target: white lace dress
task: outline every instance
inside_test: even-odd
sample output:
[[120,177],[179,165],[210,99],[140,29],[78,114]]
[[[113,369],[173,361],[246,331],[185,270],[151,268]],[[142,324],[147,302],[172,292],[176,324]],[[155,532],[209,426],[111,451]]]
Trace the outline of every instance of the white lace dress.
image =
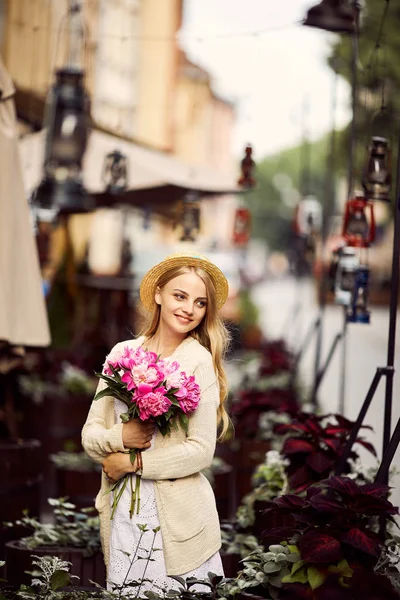
[[[140,494],[141,502],[139,515],[134,514],[130,520],[129,511],[131,493],[129,483],[126,487],[121,497],[111,523],[110,548],[110,561],[108,573],[108,589],[112,591],[115,586],[126,585],[125,594],[136,592],[138,588],[129,586],[129,581],[140,581],[144,580],[140,588],[140,593],[151,590],[156,591],[161,588],[176,589],[180,586],[176,581],[167,577],[163,551],[162,531],[152,532],[160,526],[158,517],[153,480],[141,479]],[[207,573],[212,572],[218,575],[223,575],[223,568],[219,552],[217,552],[195,570],[181,575],[185,578],[192,577],[199,579],[207,579]],[[126,410],[126,406],[119,400],[115,398],[115,423],[120,422],[120,414]],[[142,533],[137,525],[147,525],[148,532]],[[146,452],[151,451],[154,441],[154,435],[150,447]],[[151,562],[146,560],[150,553]],[[200,586],[205,590],[205,586]]]

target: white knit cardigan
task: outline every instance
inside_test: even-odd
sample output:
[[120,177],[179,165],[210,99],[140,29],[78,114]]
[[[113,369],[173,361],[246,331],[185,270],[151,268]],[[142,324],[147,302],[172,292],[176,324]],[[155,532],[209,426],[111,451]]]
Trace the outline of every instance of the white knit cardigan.
[[[188,375],[194,375],[201,390],[201,399],[197,410],[189,416],[189,428],[187,436],[180,427],[176,432],[173,428],[170,436],[163,437],[159,431],[156,435],[154,449],[142,453],[143,478],[154,480],[156,501],[163,540],[165,562],[168,575],[178,575],[195,569],[219,550],[221,543],[220,526],[213,492],[209,483],[200,471],[210,465],[215,451],[217,423],[217,410],[219,403],[219,389],[211,355],[198,341],[189,336],[178,346],[172,357]],[[108,396],[92,403],[87,419],[82,431],[82,445],[89,456],[100,464],[108,454],[125,450],[122,439],[122,423],[114,424],[114,399]],[[100,525],[102,544],[106,565],[109,561],[110,517],[110,506],[109,485],[103,472],[100,490],[96,499],[96,507],[100,515]],[[134,348],[140,346],[145,341],[142,337],[115,345],[120,348],[128,345]],[[101,379],[98,390],[105,388],[105,384]]]

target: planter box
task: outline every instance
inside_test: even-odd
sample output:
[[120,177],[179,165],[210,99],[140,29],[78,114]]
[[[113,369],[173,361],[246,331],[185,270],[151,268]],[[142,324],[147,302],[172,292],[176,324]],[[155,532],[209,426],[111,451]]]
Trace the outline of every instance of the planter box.
[[30,584],[31,577],[24,572],[32,570],[32,555],[42,556],[46,555],[53,556],[57,556],[61,559],[72,563],[70,570],[71,574],[80,577],[76,580],[76,585],[91,586],[90,580],[104,586],[106,577],[103,556],[100,552],[88,557],[84,556],[84,550],[79,548],[66,548],[58,546],[54,547],[39,547],[32,549],[26,548],[18,541],[12,541],[7,543],[5,549],[6,571],[6,577],[10,585],[18,587],[21,583]]
[[24,427],[42,442],[44,458],[47,462],[48,455],[65,449],[67,443],[74,443],[77,449],[81,450],[81,431],[86,419],[93,398],[88,395],[60,394],[58,395],[45,395],[40,403],[36,403],[30,398],[26,398],[25,402],[26,406],[24,410]]
[[235,479],[234,470],[231,465],[225,465],[220,472],[215,473],[213,486],[217,508],[220,520],[228,520],[234,517],[235,505],[236,507],[235,498]]
[[13,521],[21,517],[24,510],[28,510],[31,516],[40,516],[40,505],[41,489],[43,478],[41,470],[41,443],[37,440],[27,440],[17,441],[1,440],[0,445],[0,462],[2,466],[0,470],[0,522],[7,521]]
[[243,567],[242,563],[239,562],[241,559],[240,555],[236,554],[232,554],[221,552],[221,558],[223,566],[225,578],[236,578],[238,571],[242,569]]
[[67,469],[56,468],[56,483],[57,497],[63,497],[67,496],[70,500],[73,503],[79,508],[94,506],[95,498],[100,489],[101,483],[101,471],[82,471]]
[[237,454],[236,473],[236,481],[235,485],[239,504],[245,495],[252,491],[252,486],[251,481],[254,470],[257,466],[263,463],[265,458],[265,454],[271,449],[269,441],[260,440],[240,439],[240,447]]

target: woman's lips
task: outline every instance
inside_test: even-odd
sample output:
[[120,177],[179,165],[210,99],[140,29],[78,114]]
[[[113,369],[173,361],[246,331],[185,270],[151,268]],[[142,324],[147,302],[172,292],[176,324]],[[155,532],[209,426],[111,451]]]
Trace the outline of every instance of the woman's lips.
[[187,318],[180,315],[175,315],[179,321],[183,324],[188,324],[192,322],[192,319]]

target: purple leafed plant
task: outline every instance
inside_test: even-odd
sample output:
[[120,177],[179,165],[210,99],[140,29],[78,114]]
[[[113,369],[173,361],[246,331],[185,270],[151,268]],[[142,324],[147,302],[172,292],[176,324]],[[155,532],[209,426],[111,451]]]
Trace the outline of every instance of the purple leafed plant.
[[294,359],[293,354],[288,349],[284,340],[274,340],[276,341],[269,342],[264,345],[262,349],[261,355],[260,376],[273,375],[285,371],[290,371],[293,369]]
[[[380,518],[394,522],[393,515],[398,515],[398,508],[393,506],[387,498],[390,487],[373,483],[359,485],[349,478],[333,476],[309,487],[305,499],[292,495],[281,496],[268,503],[265,515],[271,519],[271,525],[278,523],[279,527],[286,528],[286,536],[291,529],[291,535],[299,536],[297,543],[303,561],[319,565],[330,564],[346,559],[352,568],[356,565],[372,569],[376,564],[385,541],[384,535],[379,533],[378,522]],[[281,533],[268,528],[263,534],[263,540],[267,546],[275,541],[276,535]]]
[[325,580],[323,584],[315,589],[313,589],[307,584],[298,583],[292,584],[284,584],[276,596],[278,600],[391,600],[399,600],[400,596],[387,577],[376,573],[372,570],[361,567],[356,567],[351,578],[344,578],[337,574],[328,572]]
[[[311,485],[328,477],[334,470],[343,452],[352,430],[354,423],[340,415],[325,415],[321,416],[305,413],[299,413],[292,423],[276,425],[273,432],[277,435],[288,436],[284,441],[281,453],[290,461],[287,471],[290,489],[295,492],[301,492]],[[372,444],[359,436],[355,441],[376,456],[376,452]],[[349,458],[354,460],[359,457],[356,451],[352,449]],[[345,467],[344,472],[349,473],[351,469],[348,462]]]
[[232,405],[231,412],[235,426],[235,432],[237,437],[253,438],[257,436],[260,416],[264,413],[270,411],[274,411],[278,413],[286,413],[293,417],[298,414],[299,408],[297,394],[295,390],[291,388],[286,389],[272,388],[266,391],[262,391],[251,389],[241,391],[239,401]]

